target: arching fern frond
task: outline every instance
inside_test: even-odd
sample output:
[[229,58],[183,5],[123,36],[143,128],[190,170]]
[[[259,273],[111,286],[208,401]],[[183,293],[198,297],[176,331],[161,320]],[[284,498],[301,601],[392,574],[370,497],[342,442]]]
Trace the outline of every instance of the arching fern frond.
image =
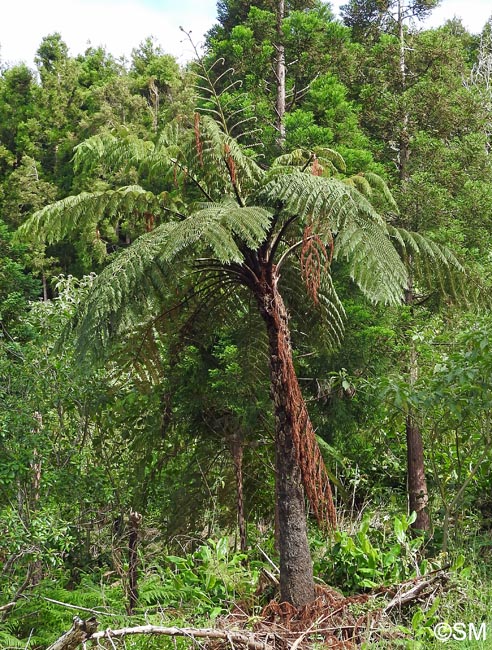
[[114,190],[108,190],[90,193],[84,192],[78,195],[68,197],[45,207],[38,211],[19,228],[19,234],[23,237],[33,240],[40,240],[50,244],[60,241],[77,229],[92,230],[96,231],[98,222],[104,217],[109,218],[115,218],[122,214],[127,214],[133,212],[146,212],[159,211],[167,197],[166,193],[157,196],[137,185],[133,185]]
[[192,257],[199,255],[211,255],[222,264],[239,263],[243,260],[240,244],[257,247],[262,241],[270,223],[271,215],[267,210],[260,208],[231,206],[228,202],[222,205],[212,205],[197,212],[183,221],[165,224],[138,238],[129,248],[124,250],[96,279],[75,324],[79,352],[82,356],[87,353],[99,354],[108,347],[109,343],[119,339],[122,334],[136,328],[150,314],[160,311],[159,306],[171,289],[177,285],[176,278],[180,266],[175,259],[185,257],[185,250],[193,247]]
[[397,304],[401,303],[404,292],[408,284],[408,273],[398,254],[386,232],[377,224],[369,222],[364,224],[347,220],[336,236],[334,252],[336,259],[344,258],[349,262],[350,275],[366,296],[373,302],[382,302],[386,304]]
[[262,193],[266,200],[273,203],[283,201],[287,212],[299,215],[301,222],[308,224],[313,223],[319,225],[320,230],[318,234],[337,232],[343,226],[346,221],[353,221],[361,225],[371,222],[375,223],[384,231],[386,226],[383,220],[370,203],[361,193],[337,179],[317,177],[307,173],[295,172],[288,175],[281,175],[269,181],[264,187]]
[[363,173],[363,176],[373,191],[376,191],[384,200],[389,208],[394,211],[398,213],[399,209],[397,204],[387,184],[382,177],[375,173],[367,171]]
[[103,133],[92,136],[74,148],[74,172],[79,174],[84,172],[88,173],[103,162],[106,169],[127,169],[132,166],[137,166],[151,155],[154,150],[154,144],[129,133],[115,135],[111,133]]
[[339,153],[332,149],[321,147],[317,147],[312,150],[299,148],[287,153],[281,155],[274,160],[271,167],[271,170],[275,176],[278,168],[293,167],[297,168],[303,171],[309,168],[317,175],[333,175],[339,172],[345,171],[346,167],[345,161]]
[[439,245],[427,237],[419,233],[389,226],[389,233],[404,263],[408,267],[415,282],[421,287],[427,289],[438,290],[445,295],[473,300],[472,295],[472,287],[467,284],[467,276],[464,268],[454,254],[447,247]]
[[307,173],[296,172],[289,175],[278,176],[266,184],[263,191],[267,201],[284,201],[284,211],[288,214],[296,214],[305,225],[312,226],[317,236],[321,237],[325,244],[331,244],[334,235],[336,235],[334,250],[335,257],[348,259],[351,276],[367,297],[373,301],[380,301],[390,304],[396,304],[400,302],[408,282],[408,274],[389,237],[386,224],[367,199],[355,188],[337,179],[317,177]]

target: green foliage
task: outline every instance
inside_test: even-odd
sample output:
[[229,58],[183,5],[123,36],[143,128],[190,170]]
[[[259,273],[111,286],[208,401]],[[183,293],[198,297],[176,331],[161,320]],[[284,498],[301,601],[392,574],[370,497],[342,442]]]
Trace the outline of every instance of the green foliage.
[[[393,517],[392,531],[371,527],[371,516],[364,518],[356,534],[350,534],[342,530],[335,531],[332,544],[326,548],[322,546],[317,552],[318,557],[315,561],[316,571],[328,584],[339,587],[348,593],[357,592],[382,585],[398,584],[414,576],[416,565],[419,572],[424,573],[427,567],[426,560],[419,565],[419,551],[423,542],[422,537],[411,537],[409,527],[416,517],[414,512],[410,517],[403,515]],[[318,556],[322,549],[323,556]]]
[[240,601],[245,602],[252,599],[260,571],[256,568],[244,566],[247,555],[231,552],[227,536],[214,541],[210,539],[194,552],[182,557],[171,555],[166,557],[167,568],[158,568],[156,574],[143,584],[140,597],[143,606],[165,605],[181,610],[188,610],[198,617],[206,616],[212,620],[228,611],[236,603]]

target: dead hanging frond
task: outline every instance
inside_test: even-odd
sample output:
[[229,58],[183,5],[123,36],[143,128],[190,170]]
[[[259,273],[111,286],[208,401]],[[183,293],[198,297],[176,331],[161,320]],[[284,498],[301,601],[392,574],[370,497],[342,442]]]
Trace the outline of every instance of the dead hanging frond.
[[311,170],[312,175],[317,176],[321,176],[323,173],[323,168],[318,159],[318,158],[315,153],[312,165]]
[[237,181],[236,168],[233,157],[232,158],[230,146],[226,142],[224,145],[224,151],[227,168],[228,168],[231,181],[232,185],[236,185]]
[[308,292],[314,303],[318,305],[318,293],[322,280],[323,275],[328,269],[331,263],[333,255],[333,240],[331,239],[329,246],[329,251],[319,235],[315,231],[313,225],[308,225],[304,230],[300,256],[301,272],[304,281]]
[[[329,477],[324,462],[308,412],[305,400],[302,395],[292,358],[289,334],[279,325],[278,349],[279,365],[282,369],[282,380],[288,391],[288,401],[293,410],[294,416],[291,421],[293,445],[295,450],[296,461],[300,471],[305,493],[318,524],[323,528],[336,528],[336,514]],[[283,302],[278,295],[279,307],[284,310]]]
[[145,212],[144,215],[146,232],[150,232],[154,229],[155,225],[155,215],[151,212]]

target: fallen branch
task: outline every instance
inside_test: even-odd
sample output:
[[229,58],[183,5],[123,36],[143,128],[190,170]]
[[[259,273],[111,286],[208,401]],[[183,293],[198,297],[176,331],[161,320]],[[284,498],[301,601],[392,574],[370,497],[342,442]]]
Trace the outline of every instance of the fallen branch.
[[75,609],[75,610],[88,612],[99,616],[116,617],[116,615],[106,613],[101,611],[72,604],[50,598],[42,596],[41,595],[41,599],[45,601],[65,607],[71,609]]
[[50,646],[49,646],[48,650],[75,650],[83,643],[89,639],[97,630],[98,623],[95,617],[92,617],[84,621],[77,616],[73,617],[73,623],[72,628]]
[[[254,635],[236,631],[201,628],[191,628],[163,627],[152,625],[147,625],[130,628],[124,628],[117,630],[108,629],[104,631],[96,632],[89,637],[91,641],[107,638],[114,638],[140,634],[157,635],[162,635],[174,637],[179,636],[189,637],[194,639],[198,638],[221,639],[233,643],[241,644],[252,650],[272,650],[272,647],[265,642],[258,640]],[[57,650],[65,650],[64,646],[60,646]],[[47,650],[56,650],[54,647]]]
[[446,582],[449,580],[449,576],[441,570],[430,577],[423,577],[420,581],[415,583],[411,588],[406,591],[401,591],[395,595],[391,601],[386,606],[383,611],[386,613],[397,606],[401,606],[417,599],[422,596],[426,590],[437,582]]
[[15,606],[16,602],[17,601],[13,601],[4,605],[0,606],[0,612],[7,612],[13,608]]

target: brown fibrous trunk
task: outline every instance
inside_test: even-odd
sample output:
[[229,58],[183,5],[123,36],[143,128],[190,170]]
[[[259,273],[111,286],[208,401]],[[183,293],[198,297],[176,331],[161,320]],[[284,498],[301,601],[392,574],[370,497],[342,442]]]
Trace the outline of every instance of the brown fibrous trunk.
[[280,575],[281,599],[298,607],[314,600],[314,584],[312,566],[308,543],[304,493],[308,498],[316,518],[321,525],[336,526],[336,518],[331,489],[322,457],[300,388],[293,363],[287,311],[277,288],[277,279],[274,268],[269,276],[266,272],[257,292],[257,298],[261,315],[266,324],[269,341],[271,395],[274,403],[275,421],[275,451],[276,485],[279,533]]

